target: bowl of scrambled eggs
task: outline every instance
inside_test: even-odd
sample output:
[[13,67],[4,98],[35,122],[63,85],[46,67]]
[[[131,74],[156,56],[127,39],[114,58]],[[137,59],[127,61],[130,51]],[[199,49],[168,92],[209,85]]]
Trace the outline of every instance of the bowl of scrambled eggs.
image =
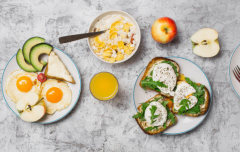
[[108,30],[104,33],[93,37],[88,38],[88,44],[93,54],[99,59],[105,62],[110,63],[120,63],[125,61],[132,57],[137,51],[138,48],[140,43],[141,37],[140,29],[137,22],[136,21],[132,16],[124,12],[120,11],[109,11],[103,13],[96,17],[90,26],[88,32],[95,32],[99,31]]

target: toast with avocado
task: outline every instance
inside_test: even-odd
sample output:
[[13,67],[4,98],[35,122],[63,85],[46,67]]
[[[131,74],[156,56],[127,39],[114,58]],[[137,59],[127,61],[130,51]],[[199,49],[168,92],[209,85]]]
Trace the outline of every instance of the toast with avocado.
[[168,99],[159,94],[157,94],[144,103],[143,103],[136,109],[138,110],[137,114],[133,116],[141,129],[142,129],[143,132],[149,135],[152,135],[160,133],[169,127],[173,125],[177,122],[177,117],[170,111],[171,105],[171,100]]
[[192,117],[196,117],[200,115],[204,115],[207,111],[209,107],[210,99],[210,97],[208,89],[203,85],[202,85],[199,83],[192,82],[189,78],[185,77],[185,81],[178,81],[177,84],[177,88],[174,95],[172,111],[174,114],[191,116]]
[[174,96],[174,89],[176,85],[179,75],[180,68],[178,64],[174,61],[163,57],[156,57],[151,60],[146,68],[145,72],[142,78],[141,77],[140,85],[142,88],[146,90],[147,89],[153,90],[164,96],[169,97]]

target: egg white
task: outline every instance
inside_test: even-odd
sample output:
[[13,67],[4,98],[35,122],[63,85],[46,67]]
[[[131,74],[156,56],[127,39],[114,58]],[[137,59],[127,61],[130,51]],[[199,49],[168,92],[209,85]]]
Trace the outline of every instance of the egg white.
[[[145,113],[145,118],[147,122],[153,126],[163,126],[164,124],[167,120],[167,111],[165,107],[159,102],[151,102],[149,106],[146,108]],[[155,121],[152,125],[151,122],[151,114],[150,107],[151,109],[153,105],[157,107],[156,111],[155,111],[154,115],[159,115],[158,117],[153,120]]]
[[26,71],[19,69],[21,70],[16,70],[14,71],[8,76],[7,81],[5,88],[7,94],[15,104],[21,97],[27,93],[27,92],[22,92],[19,90],[18,89],[16,84],[18,79],[23,76],[27,76],[28,77],[32,80],[33,84],[33,85],[30,91],[29,92],[34,92],[38,94],[40,94],[41,88],[41,82],[37,80],[37,73],[30,72],[26,72]]
[[[179,110],[181,106],[180,103],[183,99],[186,99],[186,95],[187,96],[196,92],[196,91],[191,85],[186,82],[182,81],[184,82],[181,82],[181,83],[177,85],[177,88],[175,92],[174,99],[174,108],[175,110]],[[198,100],[195,96],[191,95],[188,99],[191,103],[190,105],[189,103],[189,109],[193,108],[196,104],[197,104]]]
[[[46,105],[46,113],[49,114],[53,114],[57,111],[60,111],[69,106],[71,102],[72,98],[72,93],[67,83],[66,82],[53,79],[49,79],[43,83],[41,89],[42,89],[41,94],[41,99],[42,97]],[[52,87],[56,87],[60,89],[63,93],[62,99],[58,102],[57,103],[53,103],[47,100],[46,95],[47,91]]]
[[153,69],[153,73],[152,75],[153,81],[157,81],[162,82],[169,87],[166,88],[162,87],[157,87],[162,91],[160,92],[166,93],[170,93],[168,94],[172,95],[174,94],[173,89],[174,89],[176,85],[177,77],[171,65],[165,63],[162,63],[155,65]]

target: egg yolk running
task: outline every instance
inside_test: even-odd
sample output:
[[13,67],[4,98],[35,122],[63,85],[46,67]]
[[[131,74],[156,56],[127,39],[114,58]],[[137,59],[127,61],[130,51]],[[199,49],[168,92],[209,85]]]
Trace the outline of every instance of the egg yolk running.
[[56,87],[53,87],[49,89],[46,94],[46,97],[49,102],[55,103],[59,102],[62,98],[63,94],[62,90]]
[[32,84],[33,84],[31,79],[29,77],[25,76],[21,76],[17,81],[16,85],[19,91],[23,92],[27,92],[31,90],[32,88]]

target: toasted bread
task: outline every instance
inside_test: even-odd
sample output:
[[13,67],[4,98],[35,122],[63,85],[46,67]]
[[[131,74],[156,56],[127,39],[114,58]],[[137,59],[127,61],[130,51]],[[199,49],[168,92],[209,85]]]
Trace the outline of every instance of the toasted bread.
[[60,59],[55,52],[51,52],[48,58],[47,66],[44,75],[48,78],[60,80],[66,81],[71,83],[75,83],[75,82],[71,75],[63,63]]
[[[148,76],[149,76],[155,64],[161,62],[165,60],[167,61],[171,61],[177,68],[178,74],[180,70],[180,69],[179,65],[174,61],[173,60],[162,57],[156,57],[152,59],[147,66],[144,74],[143,77],[142,77],[140,82],[139,84],[142,88],[141,81],[143,80]],[[171,97],[172,96],[168,93],[165,93],[154,90],[150,88],[146,87],[146,89],[148,89],[158,92],[158,93],[167,97]]]
[[[210,97],[208,89],[205,87],[204,86],[205,94],[205,99],[204,104],[200,105],[200,113],[198,114],[186,114],[188,113],[184,114],[191,117],[196,117],[202,115],[204,115],[207,111],[209,107],[210,99]],[[174,105],[173,103],[172,112],[172,113],[177,114],[179,114],[177,113],[179,112],[174,110]],[[199,86],[202,84],[199,83],[195,83]],[[178,83],[180,83],[183,81],[178,81]]]
[[[146,121],[142,121],[138,118],[135,118],[135,119],[137,122],[140,128],[141,128],[143,132],[149,135],[152,135],[157,134],[161,132],[174,124],[171,121],[171,119],[167,119],[166,127],[164,130],[164,127],[163,126],[159,126],[158,129],[154,129],[150,131],[143,130],[146,129],[148,127],[149,127],[147,122]],[[151,98],[147,101],[144,103],[149,103],[150,101],[154,100],[155,96],[157,99],[158,97],[162,97],[162,95],[158,94],[153,97]],[[141,105],[137,108],[138,112],[141,112],[142,111],[141,107],[143,106]],[[177,121],[177,117],[175,116],[174,115],[175,119],[175,124]]]

